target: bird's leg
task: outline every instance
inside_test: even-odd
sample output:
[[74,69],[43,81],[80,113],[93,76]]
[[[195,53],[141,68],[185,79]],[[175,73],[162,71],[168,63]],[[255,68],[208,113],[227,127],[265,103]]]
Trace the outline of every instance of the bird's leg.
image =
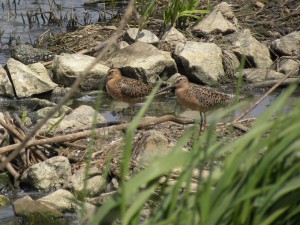
[[200,112],[200,126],[199,135],[201,135],[203,123],[203,119],[202,112]]
[[206,113],[204,112],[202,112],[204,121],[203,122],[203,126],[204,124],[202,132],[203,131],[206,129],[207,120],[206,119]]
[[130,105],[131,117],[131,122],[133,120],[134,114],[134,107],[131,103]]

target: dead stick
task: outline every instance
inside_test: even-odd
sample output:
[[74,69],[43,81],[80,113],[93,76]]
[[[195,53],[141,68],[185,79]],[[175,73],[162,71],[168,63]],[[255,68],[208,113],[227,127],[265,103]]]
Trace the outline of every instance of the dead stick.
[[[29,141],[25,146],[26,147],[37,145],[40,145],[61,142],[65,142],[72,141],[88,137],[92,134],[92,130],[88,130],[80,132],[66,135],[58,136],[57,136],[50,138]],[[189,124],[194,123],[194,120],[179,118],[172,115],[166,115],[164,116],[152,119],[146,119],[145,121],[141,121],[141,123],[136,127],[139,129],[145,128],[151,126],[165,122],[170,121],[182,124]],[[130,124],[131,123],[124,123],[126,124],[121,124],[109,127],[95,129],[96,135],[97,137],[97,133],[103,132],[107,133],[111,132],[115,132],[117,130],[123,130],[127,129]],[[20,145],[18,144],[14,144],[12,145],[11,145],[0,148],[0,154],[3,154],[11,151],[15,149]]]
[[236,123],[238,121],[246,115],[251,111],[258,105],[271,93],[283,82],[295,71],[295,69],[293,70],[287,74],[280,80],[271,88],[258,100],[252,105],[251,106],[250,108],[245,111],[240,115],[233,120],[232,123]]

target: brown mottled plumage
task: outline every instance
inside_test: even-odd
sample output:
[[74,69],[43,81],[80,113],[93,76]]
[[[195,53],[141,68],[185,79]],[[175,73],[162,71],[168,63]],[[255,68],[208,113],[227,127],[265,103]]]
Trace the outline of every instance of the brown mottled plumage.
[[112,68],[108,71],[107,78],[106,89],[109,95],[115,99],[118,100],[128,103],[132,106],[133,104],[138,103],[144,102],[152,90],[152,86],[146,84],[141,81],[129,78],[122,76],[121,70],[117,68]]
[[175,80],[174,84],[160,91],[165,91],[170,88],[174,87],[176,88],[175,93],[180,103],[184,106],[190,109],[199,111],[201,119],[200,128],[200,132],[201,132],[203,124],[206,125],[206,117],[205,112],[206,112],[218,106],[223,105],[229,104],[233,102],[233,95],[228,94],[219,92],[209,88],[194,84],[190,83],[187,78],[188,77],[182,76],[178,76]]

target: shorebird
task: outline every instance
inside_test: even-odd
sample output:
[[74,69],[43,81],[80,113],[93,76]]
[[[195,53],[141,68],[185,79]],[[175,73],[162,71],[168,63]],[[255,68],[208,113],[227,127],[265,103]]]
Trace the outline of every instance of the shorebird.
[[[190,109],[200,112],[200,133],[204,130],[206,123],[206,112],[211,110],[219,106],[229,104],[233,102],[234,95],[219,92],[210,88],[204,87],[199,85],[193,84],[188,81],[187,77],[180,75],[175,80],[173,84],[159,91],[159,92],[166,92],[167,90],[175,87],[175,93],[180,103],[184,106]],[[204,123],[204,128],[203,126]]]
[[153,89],[150,85],[146,84],[141,81],[129,78],[122,76],[121,70],[118,68],[112,68],[110,69],[109,69],[106,77],[107,81],[106,85],[106,89],[109,95],[115,99],[118,100],[125,102],[130,104],[131,108],[131,113],[133,113],[133,104],[138,103],[144,102]]

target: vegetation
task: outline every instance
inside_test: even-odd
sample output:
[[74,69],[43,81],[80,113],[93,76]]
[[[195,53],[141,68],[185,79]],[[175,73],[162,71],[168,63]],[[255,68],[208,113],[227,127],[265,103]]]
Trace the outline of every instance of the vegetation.
[[[234,106],[215,118],[206,132],[198,139],[196,126],[187,130],[169,155],[160,158],[150,163],[149,167],[135,175],[125,182],[130,160],[132,138],[136,125],[148,106],[151,98],[147,102],[141,110],[126,133],[126,146],[122,166],[122,185],[118,192],[103,205],[91,220],[90,224],[111,224],[119,219],[125,224],[139,224],[144,207],[150,204],[151,212],[150,217],[142,224],[279,224],[297,224],[300,212],[300,167],[299,160],[300,120],[299,116],[300,110],[300,102],[288,113],[283,110],[284,105],[295,88],[295,85],[289,89],[260,116],[247,134],[232,143],[226,144],[221,140],[217,140],[217,134],[213,131],[219,118],[240,105]],[[192,174],[195,169],[200,170],[200,177],[203,172],[202,165],[209,160],[215,160],[225,156],[224,166],[213,168],[209,176],[198,179],[196,189]],[[168,178],[175,168],[181,168],[182,172],[174,184],[170,186],[167,178],[162,184],[161,177]],[[190,138],[194,140],[193,146],[190,152],[182,152],[181,149]]]

